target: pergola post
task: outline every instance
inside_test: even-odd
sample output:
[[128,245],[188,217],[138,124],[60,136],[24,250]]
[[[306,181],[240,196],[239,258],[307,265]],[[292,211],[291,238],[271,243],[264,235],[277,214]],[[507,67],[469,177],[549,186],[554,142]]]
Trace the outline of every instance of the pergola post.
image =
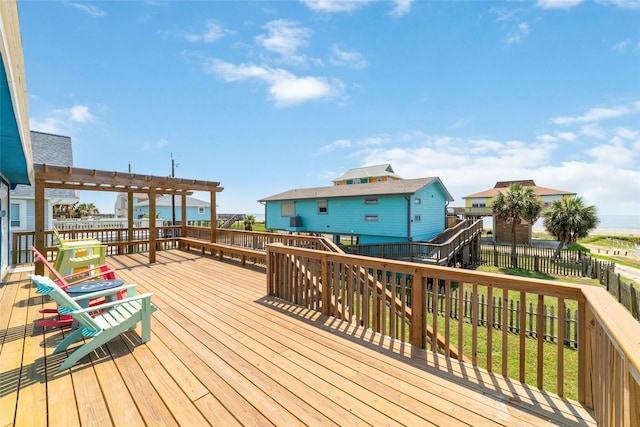
[[216,229],[217,225],[217,221],[216,198],[216,192],[211,190],[210,195],[210,241],[214,244],[217,240]]
[[[133,240],[134,232],[134,208],[133,204],[134,200],[134,195],[132,191],[127,192],[127,222],[128,226],[127,237],[127,241],[131,242]],[[127,253],[133,253],[134,249],[133,245],[129,245]]]
[[183,192],[181,195],[181,237],[187,237],[187,194]]
[[[36,178],[35,183],[34,196],[35,194],[35,240],[34,245],[38,251],[46,257],[47,253],[45,245],[45,181],[41,179]],[[41,263],[35,263],[35,273],[38,275],[44,275],[44,265]]]
[[149,263],[156,263],[156,198],[156,190],[153,186],[149,190]]

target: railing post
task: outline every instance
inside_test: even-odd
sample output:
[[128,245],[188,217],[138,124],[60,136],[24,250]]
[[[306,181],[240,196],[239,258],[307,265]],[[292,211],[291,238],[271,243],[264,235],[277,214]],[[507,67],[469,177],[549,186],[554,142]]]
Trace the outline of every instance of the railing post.
[[[578,302],[578,321],[577,325],[578,339],[578,343],[577,347],[578,353],[578,401],[592,408],[593,404],[592,400],[593,396],[592,388],[593,384],[592,358],[595,342],[595,331],[592,324],[594,320],[591,312],[587,313],[585,302]],[[587,323],[591,328],[587,336]],[[589,314],[589,319],[586,318]]]
[[426,279],[421,275],[420,270],[415,269],[413,276],[413,283],[411,289],[411,299],[412,303],[411,308],[412,312],[411,321],[411,342],[413,346],[423,349],[426,348],[426,336],[425,332],[426,316],[425,310],[426,306],[425,296],[426,294]]
[[329,263],[327,255],[323,254],[321,257],[321,280],[320,284],[322,291],[322,314],[329,315],[331,311],[331,288],[330,284]]

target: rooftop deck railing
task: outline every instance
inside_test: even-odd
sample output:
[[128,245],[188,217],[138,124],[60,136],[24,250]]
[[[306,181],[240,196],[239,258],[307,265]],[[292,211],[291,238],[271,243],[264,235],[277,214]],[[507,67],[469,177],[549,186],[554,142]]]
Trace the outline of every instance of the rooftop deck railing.
[[[447,268],[268,244],[267,259],[267,290],[268,294],[340,319],[366,326],[381,334],[469,362],[473,365],[531,384],[541,389],[576,399],[593,410],[599,425],[640,426],[640,325],[603,288]],[[566,330],[558,327],[557,342],[548,342],[543,307],[549,303],[558,307],[558,325],[565,325],[565,307],[574,307],[577,312],[577,349],[564,346]],[[501,309],[509,299],[519,299],[522,305],[533,303],[536,308],[532,328],[524,327],[530,319],[525,310],[518,312],[520,328],[515,330],[498,325],[508,325],[509,310]],[[463,310],[463,299],[458,297],[468,290],[472,296],[470,317],[451,315]],[[486,295],[487,321],[479,322],[480,295]],[[505,303],[495,304],[496,299],[501,299]]]

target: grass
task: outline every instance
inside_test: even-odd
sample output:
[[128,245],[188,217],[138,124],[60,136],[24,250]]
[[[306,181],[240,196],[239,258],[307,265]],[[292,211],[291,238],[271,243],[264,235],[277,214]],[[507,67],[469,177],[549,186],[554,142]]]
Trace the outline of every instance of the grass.
[[[556,343],[544,341],[542,354],[543,360],[543,389],[553,393],[557,393],[557,375],[558,347]],[[563,384],[564,396],[570,399],[577,399],[578,383],[577,372],[578,352],[575,348],[564,347],[564,379]],[[525,338],[524,368],[525,374],[524,382],[533,386],[537,386],[537,339]],[[507,333],[507,376],[519,380],[520,364],[520,346],[519,335],[512,333]],[[502,330],[493,328],[492,333],[492,361],[490,370],[498,374],[502,374]],[[488,346],[488,327],[478,326],[477,331],[477,363],[480,368],[489,369],[487,362]],[[465,322],[463,326],[463,353],[468,357],[473,354],[473,347],[472,324]],[[451,346],[458,347],[458,324],[457,320],[452,319],[450,325]],[[444,317],[438,317],[438,332],[443,338],[445,333]],[[427,315],[427,321],[432,324],[432,312]]]
[[[524,361],[521,360],[520,343],[520,334],[508,333],[506,346],[507,350],[507,376],[519,380],[521,362],[524,366],[524,382],[535,387],[537,384],[538,340],[527,336],[524,341],[525,349]],[[478,325],[476,337],[477,343],[476,348],[477,366],[489,370],[502,375],[502,345],[503,335],[501,329]],[[557,393],[558,344],[546,340],[542,342],[543,389],[553,393]],[[565,346],[563,353],[564,371],[563,388],[564,396],[570,399],[577,399],[578,381],[577,373],[578,359],[578,351],[574,348]],[[598,285],[597,280],[577,278],[555,277],[548,274],[517,269],[481,266],[477,270],[531,278],[561,281],[593,285]],[[463,330],[462,341],[463,354],[470,359],[473,354],[473,334],[472,324],[466,320],[462,323]],[[449,328],[450,343],[454,348],[458,348],[458,320],[451,318]],[[443,340],[445,333],[445,319],[441,314],[438,318],[438,333]],[[534,310],[538,303],[538,295],[526,293],[526,305],[533,304]],[[558,298],[544,297],[544,303],[547,307],[554,306],[557,316]],[[565,300],[566,308],[570,309],[572,317],[577,309],[577,301]],[[520,291],[508,291],[508,298],[516,301],[520,300]],[[488,294],[488,287],[477,285],[478,295],[484,295],[486,301]],[[433,326],[433,313],[428,312],[426,323]],[[494,296],[498,298],[502,297],[502,291],[494,289]],[[491,349],[488,348],[489,329],[491,330],[492,342]],[[491,367],[487,363],[487,354],[491,352]],[[464,285],[464,291],[471,291],[471,285]],[[527,317],[525,329],[529,327],[529,317]],[[556,322],[554,333],[556,336],[558,326]],[[390,325],[387,318],[387,331]],[[550,333],[548,324],[546,333]],[[410,336],[407,328],[406,335]]]

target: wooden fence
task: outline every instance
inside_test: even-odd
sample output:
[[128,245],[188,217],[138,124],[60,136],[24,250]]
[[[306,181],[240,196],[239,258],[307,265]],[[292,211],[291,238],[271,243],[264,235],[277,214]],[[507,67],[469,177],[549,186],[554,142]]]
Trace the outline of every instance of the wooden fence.
[[[553,258],[555,250],[551,248],[545,248],[526,246],[517,246],[516,251],[518,259],[518,268],[555,275],[597,278],[603,270],[609,270],[614,268],[615,263],[596,259],[585,254],[580,251],[561,251],[559,258]],[[481,244],[481,254],[483,264],[501,268],[508,268],[512,267],[511,256],[511,247],[506,245],[497,245]]]
[[[551,259],[554,253],[554,248],[544,248],[517,246],[518,267],[525,270],[541,272],[555,275],[585,277],[596,279],[629,311],[635,319],[640,320],[640,292],[632,284],[623,282],[619,274],[615,274],[615,262],[599,260],[579,252],[562,250],[559,259]],[[485,245],[481,245],[481,251],[483,264],[491,265],[501,268],[511,268],[510,246],[504,245]]]
[[[562,321],[555,305],[543,304],[543,309],[539,311],[537,305],[531,302],[522,304],[521,301],[509,298],[507,304],[504,303],[502,298],[493,297],[490,305],[485,295],[480,293],[477,299],[471,292],[465,291],[462,303],[459,302],[459,294],[456,290],[452,292],[449,313],[450,318],[457,320],[460,316],[468,322],[473,322],[473,307],[476,300],[478,305],[477,312],[477,321],[479,326],[486,326],[490,325],[495,329],[501,330],[506,326],[508,332],[520,335],[520,330],[524,327],[524,335],[529,338],[537,338],[538,313],[542,313],[543,333],[542,337],[546,341],[558,343],[560,334],[558,328],[563,327],[563,336],[564,345],[573,348],[578,348],[578,309],[571,310],[565,303],[563,309],[565,313]],[[439,287],[437,302],[439,316],[446,316],[446,309],[444,305],[445,299],[442,294],[443,288]],[[427,311],[433,313],[433,293],[430,285],[427,289]],[[521,324],[523,305],[525,312],[524,316],[525,322]],[[503,310],[507,311],[506,316],[503,316]]]
[[640,321],[640,291],[631,284],[626,283],[621,280],[620,275],[615,273],[613,270],[608,269],[603,272],[600,283],[604,285],[612,296],[628,310],[629,310],[634,318]]

